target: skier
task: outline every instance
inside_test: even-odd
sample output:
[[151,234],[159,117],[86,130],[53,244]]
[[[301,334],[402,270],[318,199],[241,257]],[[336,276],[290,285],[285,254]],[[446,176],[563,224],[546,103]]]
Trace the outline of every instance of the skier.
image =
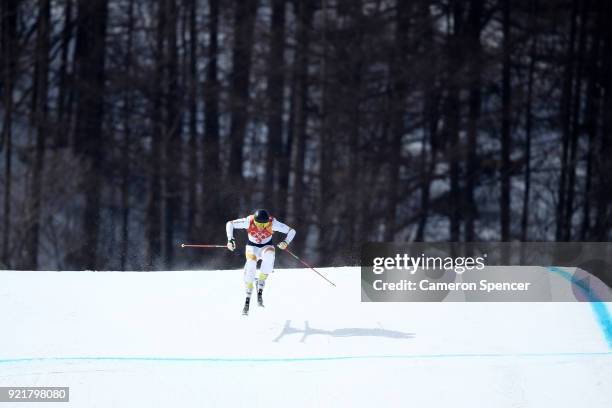
[[[285,239],[276,245],[284,251],[296,235],[296,231],[269,215],[265,209],[258,209],[250,216],[226,222],[226,232],[228,241],[227,247],[231,252],[237,248],[233,234],[234,229],[247,229],[248,242],[245,249],[246,262],[244,269],[244,279],[246,287],[246,299],[242,315],[248,315],[251,294],[256,284],[258,305],[263,307],[263,290],[268,275],[274,270],[275,248],[271,241],[274,232],[280,232],[286,234]],[[260,275],[255,279],[257,263],[261,259]]]

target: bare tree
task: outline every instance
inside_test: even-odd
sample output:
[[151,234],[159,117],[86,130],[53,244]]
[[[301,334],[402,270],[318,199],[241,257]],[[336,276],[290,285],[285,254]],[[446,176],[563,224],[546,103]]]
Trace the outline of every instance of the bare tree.
[[85,197],[82,224],[84,238],[81,247],[76,255],[76,264],[82,267],[95,269],[98,265],[97,250],[100,221],[100,200],[102,183],[102,163],[104,155],[103,123],[104,109],[105,70],[104,66],[106,49],[107,0],[78,0],[78,18],[75,54],[76,98],[75,151],[84,158],[84,167],[81,182],[81,190]]
[[[306,144],[308,136],[307,129],[307,106],[309,87],[308,65],[309,61],[310,33],[313,15],[313,8],[308,0],[298,0],[297,5],[297,54],[294,64],[296,64],[294,81],[296,81],[293,98],[294,128],[293,133],[295,140],[293,145],[294,149],[294,158],[293,162],[294,180],[292,201],[293,205],[293,218],[296,229],[303,231],[305,223],[304,214],[305,187],[304,182],[305,156]],[[302,236],[298,236],[296,244],[301,245],[304,241],[303,232]]]
[[2,1],[2,48],[3,92],[4,114],[2,129],[2,136],[0,140],[0,148],[4,149],[4,157],[5,161],[4,176],[5,186],[4,186],[3,209],[2,259],[2,263],[8,268],[11,263],[9,257],[9,244],[11,232],[11,209],[12,175],[13,133],[14,87],[15,83],[18,57],[17,44],[17,17],[19,6],[19,0]]
[[37,134],[36,139],[35,156],[33,160],[33,172],[31,185],[30,198],[27,213],[32,223],[28,227],[25,267],[29,269],[36,270],[38,266],[38,252],[42,194],[42,177],[44,165],[46,138],[48,123],[48,85],[50,34],[50,0],[39,0],[38,4],[39,12],[36,47],[35,80],[35,93],[33,94],[34,120]]
[[234,45],[232,55],[232,71],[230,95],[231,110],[229,171],[231,176],[236,182],[241,182],[243,175],[243,149],[248,117],[249,89],[249,80],[252,64],[251,59],[254,40],[253,33],[258,1],[254,0],[239,0],[235,2],[234,27]]
[[267,121],[268,134],[264,186],[264,198],[276,206],[277,202],[275,198],[277,182],[279,171],[279,159],[282,154],[283,114],[283,95],[285,83],[285,63],[284,58],[285,40],[286,0],[272,0],[272,15],[270,31],[270,50],[268,58],[267,89],[268,116]]
[[391,91],[391,141],[389,145],[389,161],[388,206],[386,210],[385,229],[385,241],[393,241],[397,224],[397,211],[399,195],[399,178],[401,170],[401,149],[403,137],[406,131],[405,122],[406,100],[408,89],[408,76],[406,58],[409,52],[410,40],[410,16],[411,9],[409,3],[399,0],[397,5],[395,41],[390,72],[392,77]]
[[512,170],[510,160],[512,137],[512,110],[511,79],[511,52],[512,48],[510,0],[502,0],[503,47],[502,78],[502,105],[501,148],[501,165],[500,169],[501,175],[500,214],[500,219],[501,241],[510,241],[511,182],[511,174]]

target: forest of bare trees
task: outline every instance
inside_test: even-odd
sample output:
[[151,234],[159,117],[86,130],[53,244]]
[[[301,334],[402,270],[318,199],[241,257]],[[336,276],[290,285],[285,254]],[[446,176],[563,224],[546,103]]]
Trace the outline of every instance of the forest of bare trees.
[[188,267],[226,261],[238,267],[243,260],[212,252],[187,252],[178,248],[181,242],[225,243],[224,222],[263,207],[299,231],[292,247],[321,265],[357,263],[361,244],[368,241],[605,241],[611,239],[612,219],[612,2],[605,0],[45,0],[1,0],[0,151],[0,269],[154,269]]

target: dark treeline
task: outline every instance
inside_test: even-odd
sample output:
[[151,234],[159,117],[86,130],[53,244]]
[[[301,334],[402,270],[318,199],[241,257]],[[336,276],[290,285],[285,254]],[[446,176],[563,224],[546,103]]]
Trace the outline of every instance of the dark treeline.
[[612,219],[612,2],[605,0],[410,0],[158,0],[1,0],[0,151],[0,266],[21,269],[151,269],[199,266],[212,261],[210,253],[178,251],[180,241],[225,243],[224,222],[263,206],[298,231],[294,249],[322,265],[356,263],[360,244],[366,241],[610,240]]

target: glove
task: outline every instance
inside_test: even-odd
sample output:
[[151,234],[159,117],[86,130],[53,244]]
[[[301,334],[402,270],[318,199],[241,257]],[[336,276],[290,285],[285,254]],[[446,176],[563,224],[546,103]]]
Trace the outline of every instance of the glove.
[[236,245],[235,240],[234,238],[230,238],[232,239],[228,240],[227,246],[228,250],[233,251],[236,249]]
[[288,243],[285,241],[280,241],[282,242],[278,243],[277,247],[282,250],[284,250],[288,247]]

